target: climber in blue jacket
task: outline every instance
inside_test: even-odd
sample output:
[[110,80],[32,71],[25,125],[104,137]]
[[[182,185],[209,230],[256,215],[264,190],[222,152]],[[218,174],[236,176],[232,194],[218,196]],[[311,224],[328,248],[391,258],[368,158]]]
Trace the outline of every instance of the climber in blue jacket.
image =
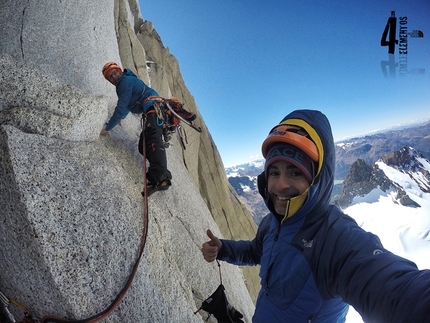
[[418,270],[415,264],[386,250],[377,236],[360,228],[355,221],[329,202],[334,183],[335,159],[335,148],[329,121],[322,112],[310,110],[297,110],[287,115],[280,123],[272,129],[261,147],[265,160],[265,170],[258,178],[258,188],[270,212],[260,223],[256,236],[252,241],[238,241],[219,239],[210,230],[206,231],[210,241],[204,243],[201,250],[206,261],[223,260],[236,265],[260,265],[261,289],[259,293],[253,318],[254,323],[290,322],[295,323],[337,323],[344,322],[350,304],[361,314],[365,322],[390,323],[430,323],[430,270]]
[[165,148],[162,137],[163,135],[163,122],[158,122],[154,107],[154,101],[149,98],[153,96],[158,96],[157,92],[147,85],[134,74],[131,70],[127,69],[122,70],[120,66],[113,62],[108,62],[103,66],[102,71],[103,75],[109,82],[115,86],[118,99],[114,112],[106,126],[100,133],[102,135],[108,135],[110,130],[120,123],[127,115],[130,112],[137,114],[146,113],[146,118],[145,131],[141,133],[138,148],[140,153],[143,154],[143,140],[145,136],[145,148],[146,156],[150,164],[147,174],[147,195],[149,196],[156,191],[168,189],[171,185],[171,174],[167,167],[167,160]]

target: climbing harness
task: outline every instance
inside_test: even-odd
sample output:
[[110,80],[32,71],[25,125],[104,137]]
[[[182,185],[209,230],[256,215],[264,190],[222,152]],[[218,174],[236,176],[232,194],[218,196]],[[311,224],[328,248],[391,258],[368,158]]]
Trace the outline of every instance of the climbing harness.
[[220,284],[213,294],[211,294],[193,314],[197,314],[201,309],[209,313],[209,318],[212,314],[217,319],[218,323],[245,323],[242,319],[243,315],[232,306],[228,301],[225,292],[225,288],[222,282],[222,279],[220,262],[216,259],[219,268]]
[[[143,142],[143,172],[144,188],[143,201],[144,205],[143,216],[143,229],[137,258],[132,271],[125,285],[116,297],[109,307],[108,307],[103,311],[95,315],[85,319],[79,320],[69,320],[55,316],[49,315],[44,316],[39,320],[31,316],[30,311],[21,304],[14,300],[7,298],[4,294],[0,292],[0,299],[6,313],[10,318],[10,322],[14,323],[16,322],[7,307],[11,304],[11,303],[25,311],[25,317],[21,323],[90,323],[98,322],[108,317],[123,299],[130,287],[138,269],[143,253],[146,241],[148,229],[148,212],[146,176],[146,153],[144,139]],[[144,133],[146,122],[146,115],[142,114],[142,132]]]

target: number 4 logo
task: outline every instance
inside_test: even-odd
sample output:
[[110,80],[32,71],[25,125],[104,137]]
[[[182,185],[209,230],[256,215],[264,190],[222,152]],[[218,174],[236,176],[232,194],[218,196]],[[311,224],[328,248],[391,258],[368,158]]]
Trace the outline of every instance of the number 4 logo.
[[[398,40],[396,40],[396,27],[397,19],[395,16],[395,11],[391,11],[391,16],[389,17],[383,33],[381,39],[381,46],[388,46],[388,53],[390,54],[394,54],[395,49],[395,45],[398,44]],[[389,35],[388,40],[387,39],[387,35],[388,37]]]

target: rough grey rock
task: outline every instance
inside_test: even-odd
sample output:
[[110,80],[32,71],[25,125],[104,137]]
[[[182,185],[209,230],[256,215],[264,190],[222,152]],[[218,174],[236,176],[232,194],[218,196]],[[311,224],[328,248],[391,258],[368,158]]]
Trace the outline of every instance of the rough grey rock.
[[[107,137],[97,137],[103,125],[113,110],[116,97],[114,87],[104,80],[100,72],[105,61],[115,61],[132,70],[149,83],[164,97],[175,96],[197,115],[202,134],[186,128],[187,144],[184,150],[176,137],[167,151],[169,168],[173,175],[173,185],[168,191],[155,193],[149,200],[149,233],[143,259],[130,291],[105,322],[202,322],[206,317],[204,312],[198,315],[193,314],[202,301],[214,291],[219,283],[218,267],[204,261],[199,250],[206,237],[206,229],[210,228],[222,238],[249,239],[255,235],[256,228],[249,213],[227,181],[221,159],[215,145],[181,76],[178,62],[163,45],[158,35],[148,22],[142,20],[136,0],[106,1],[101,9],[99,1],[64,1],[47,4],[37,1],[5,1],[0,4],[0,24],[5,31],[0,37],[1,62],[7,66],[14,66],[15,71],[3,69],[0,86],[3,100],[0,110],[0,234],[2,241],[0,252],[0,291],[26,305],[37,318],[49,314],[81,320],[106,308],[124,285],[134,263],[143,227],[142,214],[143,161],[136,148],[140,129],[140,118],[131,115]],[[221,267],[228,298],[235,307],[245,315],[245,322],[250,322],[254,307],[253,302],[259,286],[258,268],[241,268],[223,263]],[[21,319],[22,311],[12,308],[17,319]]]
[[93,95],[100,95],[105,93],[109,88],[101,74],[101,68],[106,61],[120,61],[117,39],[115,32],[114,8],[119,1],[109,0],[103,1],[103,5],[97,0],[58,1],[54,3],[41,1],[13,0],[2,0],[0,4],[0,24],[4,32],[0,33],[0,51],[10,55],[15,59],[22,61],[28,66],[56,76],[63,83],[73,85]]
[[[112,139],[103,138],[95,142],[71,142],[35,134],[27,134],[11,126],[1,126],[1,193],[1,233],[2,240],[1,259],[1,291],[13,298],[18,299],[30,309],[36,317],[51,314],[77,319],[85,318],[103,310],[123,287],[135,261],[143,225],[143,207],[141,194],[143,162],[137,162],[137,150],[112,143]],[[189,177],[187,171],[173,150],[168,150],[169,166],[175,176],[172,188],[167,192],[156,193],[149,199],[149,233],[143,259],[132,287],[121,305],[106,321],[111,322],[185,322],[200,322],[201,318],[192,313],[219,284],[217,267],[202,260],[199,249],[205,238],[202,226],[216,228],[209,211]],[[224,284],[233,304],[250,320],[253,310],[253,305],[247,291],[240,271],[237,267],[222,263]]]
[[10,55],[0,53],[0,124],[8,124],[13,125],[27,132],[43,134],[47,136],[65,139],[73,141],[90,141],[98,138],[102,122],[107,116],[107,98],[102,96],[96,97],[87,94],[71,85],[67,85],[44,73],[30,68],[16,61]]

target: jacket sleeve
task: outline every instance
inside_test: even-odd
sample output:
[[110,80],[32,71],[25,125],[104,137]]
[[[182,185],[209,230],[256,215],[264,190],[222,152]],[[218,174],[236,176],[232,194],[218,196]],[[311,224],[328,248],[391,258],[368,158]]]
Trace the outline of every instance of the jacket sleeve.
[[129,113],[128,106],[131,100],[132,96],[133,86],[129,82],[126,77],[121,80],[117,86],[116,90],[118,98],[117,104],[115,108],[114,112],[106,126],[105,130],[111,130],[119,123],[121,119]]
[[247,265],[251,266],[260,264],[262,254],[263,242],[264,237],[270,228],[270,223],[271,215],[269,214],[262,220],[258,228],[256,236],[253,240],[249,241],[243,240],[238,241],[221,239],[222,247],[218,254],[217,259],[221,260],[237,265]]
[[342,230],[328,231],[327,237],[335,237],[336,241],[330,239],[333,244],[331,258],[324,259],[332,263],[328,266],[324,266],[331,296],[340,296],[346,302],[353,306],[362,316],[366,322],[404,323],[409,322],[419,323],[430,322],[430,270],[418,270],[415,264],[384,249],[378,237],[363,230],[352,220],[347,222],[341,221]]

